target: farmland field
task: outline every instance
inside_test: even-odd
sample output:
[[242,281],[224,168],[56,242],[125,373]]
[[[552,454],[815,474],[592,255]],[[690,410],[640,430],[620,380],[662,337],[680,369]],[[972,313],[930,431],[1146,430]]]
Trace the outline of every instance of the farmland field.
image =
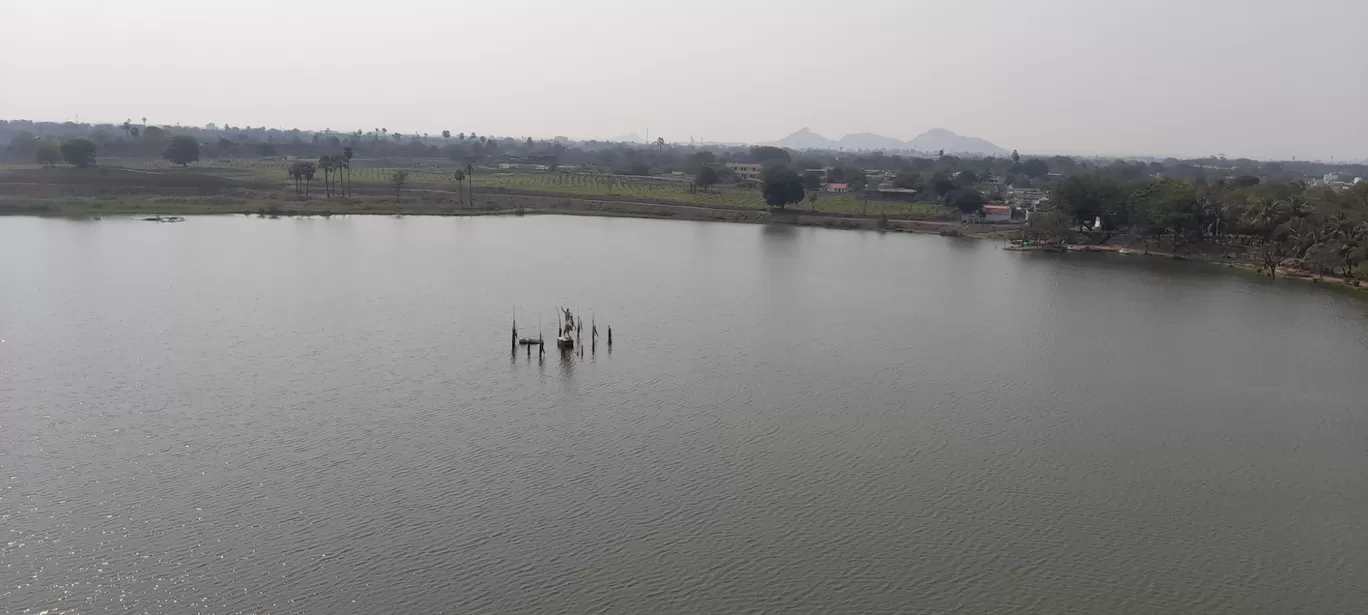
[[[157,159],[100,159],[101,166],[90,169],[59,168],[46,170],[33,165],[0,167],[0,185],[41,187],[46,190],[6,192],[31,196],[133,197],[143,192],[164,202],[169,197],[191,194],[200,196],[229,195],[249,200],[295,199],[293,183],[286,172],[294,160],[275,158],[206,160],[184,169]],[[475,202],[487,194],[538,195],[757,211],[768,209],[759,188],[730,185],[715,186],[706,191],[690,189],[690,182],[682,176],[626,176],[586,172],[518,171],[478,168],[464,188],[473,188]],[[409,171],[405,192],[418,192],[426,200],[462,201],[460,184],[453,178],[458,166],[447,160],[355,158],[348,178],[357,198],[382,198],[393,193],[389,181],[395,170]],[[857,195],[820,193],[815,198],[790,207],[797,210],[840,215],[882,216],[893,219],[922,220],[951,220],[952,211],[936,203],[910,203],[867,200]],[[324,173],[319,171],[312,182],[309,201],[323,198]],[[62,188],[80,188],[63,193]]]

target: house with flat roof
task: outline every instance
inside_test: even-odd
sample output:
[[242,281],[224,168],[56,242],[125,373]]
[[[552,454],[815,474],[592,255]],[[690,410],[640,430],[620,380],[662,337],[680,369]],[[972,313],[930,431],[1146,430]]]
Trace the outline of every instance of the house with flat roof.
[[762,165],[757,163],[742,163],[728,162],[725,166],[734,172],[738,178],[747,181],[759,181]]

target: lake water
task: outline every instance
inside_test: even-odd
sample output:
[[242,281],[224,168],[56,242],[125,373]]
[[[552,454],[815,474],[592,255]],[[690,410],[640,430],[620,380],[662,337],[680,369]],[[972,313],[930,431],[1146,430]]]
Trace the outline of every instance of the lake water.
[[[192,219],[181,224],[0,218],[0,609],[7,613],[152,614],[611,613],[1362,613],[1368,597],[1368,301],[1334,289],[1243,275],[1215,267],[1113,255],[1005,253],[996,242],[775,226],[549,216],[517,218]],[[581,355],[509,353],[509,322],[554,334],[555,305],[577,309],[615,339]]]

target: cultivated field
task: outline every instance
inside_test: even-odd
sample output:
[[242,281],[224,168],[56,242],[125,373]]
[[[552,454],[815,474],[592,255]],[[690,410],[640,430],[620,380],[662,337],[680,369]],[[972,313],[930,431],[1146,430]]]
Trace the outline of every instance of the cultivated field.
[[[324,175],[320,170],[309,187],[309,198],[296,197],[294,183],[287,173],[293,159],[261,159],[207,160],[183,169],[160,160],[132,159],[101,159],[98,167],[87,169],[61,167],[49,169],[31,165],[0,166],[0,212],[38,208],[45,203],[60,212],[89,208],[101,200],[118,202],[116,210],[201,212],[216,207],[256,210],[261,208],[322,209],[334,204],[337,211],[427,210],[439,207],[493,209],[500,195],[544,196],[742,210],[762,211],[768,209],[758,188],[735,186],[715,186],[706,191],[690,189],[689,181],[680,176],[633,176],[547,171],[514,171],[478,168],[463,188],[453,177],[458,165],[447,160],[354,158],[349,176],[351,198],[325,200]],[[870,201],[854,195],[820,193],[814,201],[806,201],[790,208],[826,214],[855,215],[911,220],[948,220],[952,211],[938,204]],[[399,169],[409,173],[399,204],[389,179]]]

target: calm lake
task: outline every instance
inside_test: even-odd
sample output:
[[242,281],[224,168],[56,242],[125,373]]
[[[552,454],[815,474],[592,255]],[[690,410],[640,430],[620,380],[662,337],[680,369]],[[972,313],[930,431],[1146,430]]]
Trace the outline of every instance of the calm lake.
[[[580,217],[193,219],[183,223],[0,218],[0,611],[25,614],[751,613],[1328,614],[1363,612],[1368,589],[1368,300],[1334,289],[1239,274],[1217,267],[1125,256],[1012,253],[989,241],[774,226]],[[569,307],[614,333],[614,344],[572,355],[509,353],[511,318],[528,334],[555,335],[556,306]]]

